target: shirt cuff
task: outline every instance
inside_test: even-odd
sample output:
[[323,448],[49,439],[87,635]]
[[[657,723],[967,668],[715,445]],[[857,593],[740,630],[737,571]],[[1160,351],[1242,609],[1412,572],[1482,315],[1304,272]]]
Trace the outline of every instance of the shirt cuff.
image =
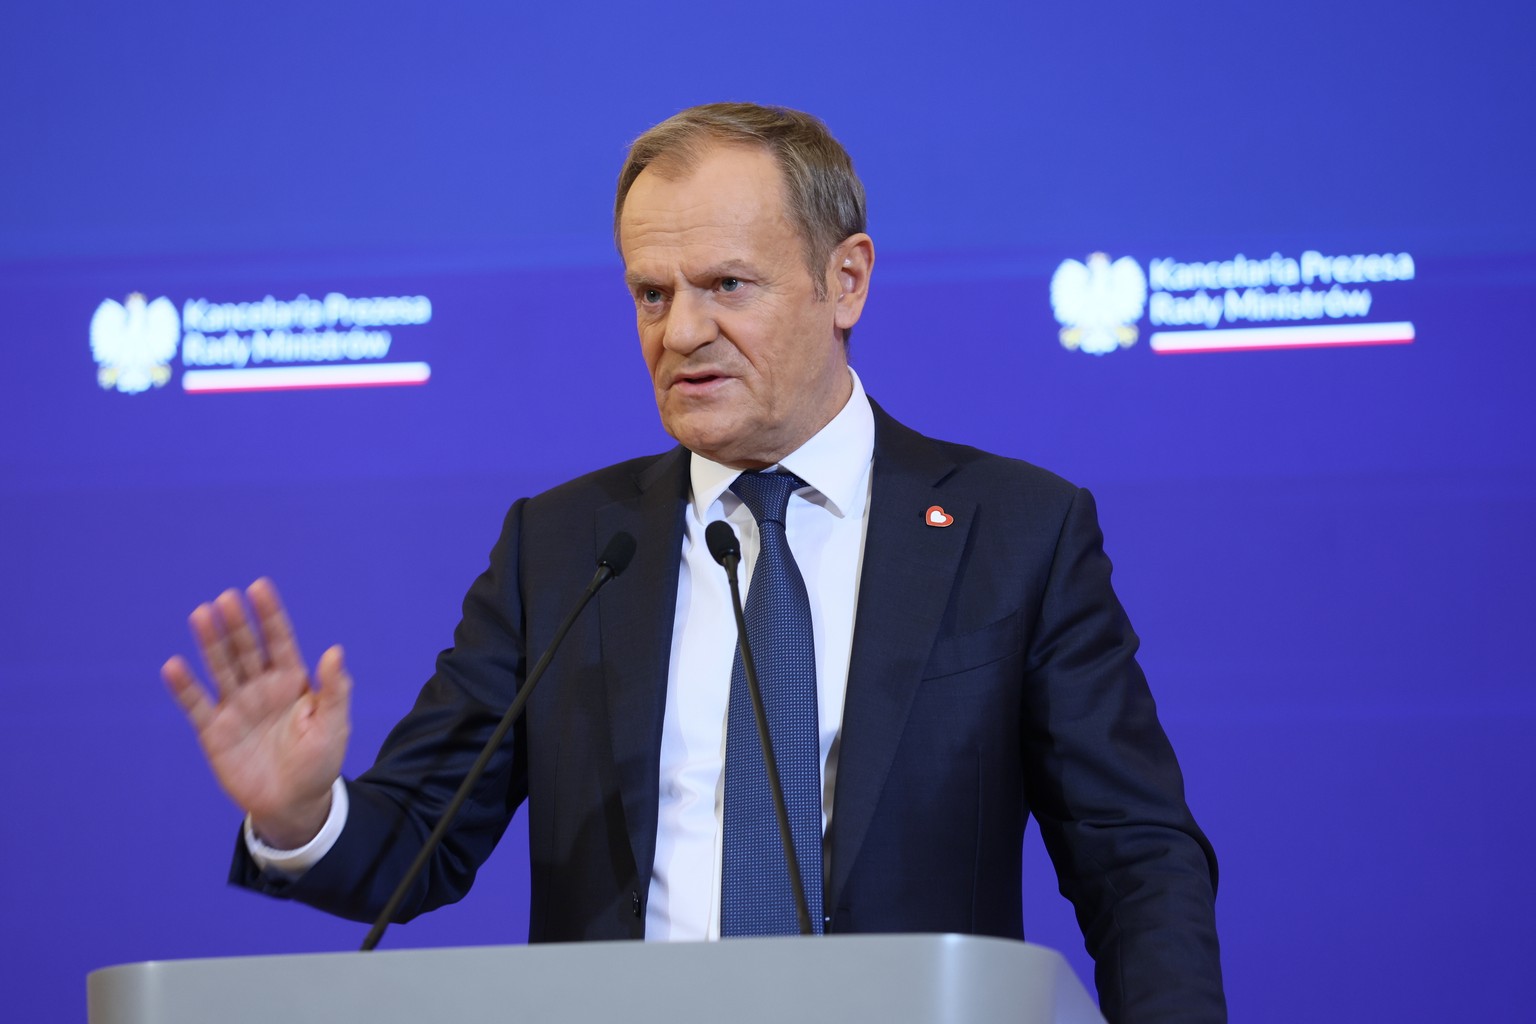
[[248,851],[255,864],[262,872],[291,880],[296,879],[325,856],[336,842],[345,826],[349,807],[347,788],[343,779],[339,777],[332,784],[330,809],[327,819],[316,836],[303,846],[293,850],[282,850],[267,845],[256,835],[249,814],[244,821],[244,840]]

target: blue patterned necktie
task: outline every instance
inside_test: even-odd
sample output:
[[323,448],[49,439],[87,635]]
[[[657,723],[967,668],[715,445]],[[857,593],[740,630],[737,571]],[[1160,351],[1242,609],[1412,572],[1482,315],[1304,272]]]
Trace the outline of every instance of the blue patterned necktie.
[[[823,933],[822,886],[822,813],[816,669],[810,607],[805,584],[787,543],[785,517],[789,496],[804,483],[792,475],[743,472],[731,486],[758,522],[760,546],[743,614],[754,657],[814,932]],[[796,910],[739,647],[732,668],[726,741],[721,905],[721,936],[799,934]]]

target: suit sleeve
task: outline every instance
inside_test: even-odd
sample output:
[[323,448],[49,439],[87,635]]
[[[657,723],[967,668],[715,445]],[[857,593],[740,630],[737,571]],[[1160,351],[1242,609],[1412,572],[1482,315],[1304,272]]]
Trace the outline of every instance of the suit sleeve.
[[[411,710],[389,734],[373,767],[347,785],[350,806],[345,827],[332,849],[303,875],[292,881],[260,872],[240,839],[229,881],[279,898],[294,899],[348,919],[370,921],[382,910],[520,686],[525,674],[524,628],[519,578],[519,540],[524,501],[511,508],[487,567],[467,593],[452,647],[439,655],[435,671]],[[495,756],[393,920],[401,922],[463,897],[527,793],[526,764],[521,723]]]
[[1029,798],[1064,894],[1073,903],[1087,946],[1096,961],[1095,979],[1104,1013],[1111,1022],[1226,1020],[1214,911],[1217,870],[1214,852],[1186,806],[1182,776],[1135,655],[1139,643],[1110,584],[1111,565],[1105,554],[1092,496],[1078,489],[1066,512],[1026,661],[1024,739]]

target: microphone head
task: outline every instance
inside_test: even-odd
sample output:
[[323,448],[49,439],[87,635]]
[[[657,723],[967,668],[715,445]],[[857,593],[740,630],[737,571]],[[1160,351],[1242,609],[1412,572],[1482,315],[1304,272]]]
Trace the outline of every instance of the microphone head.
[[637,544],[635,538],[628,532],[620,531],[610,539],[598,560],[598,565],[607,567],[614,578],[620,575],[629,564],[636,552]]
[[728,523],[722,520],[717,520],[708,524],[706,531],[706,540],[710,553],[718,563],[724,566],[728,557],[734,556],[740,559],[740,548],[736,533]]

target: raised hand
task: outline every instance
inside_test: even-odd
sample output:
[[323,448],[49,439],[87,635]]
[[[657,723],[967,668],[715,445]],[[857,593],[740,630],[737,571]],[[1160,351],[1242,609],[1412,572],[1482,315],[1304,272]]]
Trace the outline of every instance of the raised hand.
[[331,786],[341,769],[350,729],[349,710],[351,683],[339,645],[329,648],[319,660],[313,687],[276,589],[270,580],[258,579],[246,592],[254,618],[254,627],[238,591],[229,590],[194,610],[188,620],[218,694],[205,690],[184,658],[175,655],[161,668],[164,681],[193,726],[215,777],[232,800],[250,815],[256,832],[267,844],[287,850],[302,846],[317,834],[329,814]]

